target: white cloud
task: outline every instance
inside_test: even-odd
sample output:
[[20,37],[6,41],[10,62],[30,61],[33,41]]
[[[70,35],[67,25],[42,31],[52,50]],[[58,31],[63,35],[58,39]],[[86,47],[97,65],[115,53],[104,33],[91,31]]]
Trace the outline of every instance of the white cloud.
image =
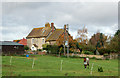
[[44,26],[45,23],[48,22],[54,22],[56,26],[56,28],[63,28],[64,26],[64,24],[69,24],[70,34],[75,37],[77,34],[77,30],[83,28],[83,26],[87,26],[89,34],[88,33],[89,38],[95,33],[99,30],[102,32],[104,32],[106,34],[112,34],[116,31],[118,16],[118,4],[113,2],[89,2],[68,2],[70,3],[65,2],[61,3],[50,2],[31,2],[11,3],[7,2],[9,3],[3,3],[3,9],[2,7],[3,13],[2,25],[3,27],[3,40],[8,40],[19,39],[28,35],[28,34],[31,30],[33,28]]
[[27,26],[14,26],[12,27],[3,27],[2,30],[2,40],[7,40],[5,41],[9,40],[7,41],[18,39],[24,38],[22,37],[26,38],[26,37],[30,31],[32,29]]

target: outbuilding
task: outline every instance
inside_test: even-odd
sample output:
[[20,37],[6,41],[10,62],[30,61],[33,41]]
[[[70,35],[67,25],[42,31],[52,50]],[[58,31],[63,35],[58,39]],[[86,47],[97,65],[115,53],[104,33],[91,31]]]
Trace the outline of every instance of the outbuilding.
[[8,41],[0,41],[0,45],[2,53],[3,54],[11,55],[16,54],[24,54],[24,45],[14,42]]

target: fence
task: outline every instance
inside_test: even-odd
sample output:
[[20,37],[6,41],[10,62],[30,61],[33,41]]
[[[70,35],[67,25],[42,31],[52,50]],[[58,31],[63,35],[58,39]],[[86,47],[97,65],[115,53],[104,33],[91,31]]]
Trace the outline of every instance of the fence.
[[[74,70],[72,71],[83,71],[84,67],[83,62],[73,62],[64,60],[64,59],[56,61],[58,60],[55,60],[51,61],[47,60],[46,61],[39,59],[33,58],[19,57],[11,56],[10,58],[10,62],[8,63],[12,66],[15,66],[17,62],[18,63],[20,64],[18,65],[23,68],[20,69],[24,69],[21,71],[26,70],[24,71],[31,70],[42,70],[47,69],[52,70],[59,71],[63,72],[62,71]],[[90,68],[88,69],[88,73],[91,75],[93,75],[95,71],[96,73],[98,71],[98,67],[102,67],[106,70],[107,70],[106,67],[109,69],[112,69],[109,67],[109,63],[105,65],[108,65],[106,66],[99,64],[98,64],[94,62],[90,62]],[[22,62],[20,63],[18,62]]]

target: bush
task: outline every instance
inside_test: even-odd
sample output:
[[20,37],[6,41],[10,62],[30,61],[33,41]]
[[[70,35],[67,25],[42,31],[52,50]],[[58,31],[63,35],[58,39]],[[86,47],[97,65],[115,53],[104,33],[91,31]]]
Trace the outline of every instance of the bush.
[[63,47],[60,47],[59,50],[60,53],[64,53],[64,51]]
[[75,56],[68,56],[71,58],[79,58],[81,57],[77,56],[73,55]]
[[59,50],[58,46],[56,45],[52,45],[51,48],[51,53],[54,54],[58,54]]
[[29,47],[28,46],[24,46],[25,51],[26,50],[29,50]]
[[104,54],[104,56],[108,56],[108,54]]
[[87,44],[82,44],[78,46],[83,50],[90,51],[94,52],[92,51],[95,51],[95,46],[94,46],[90,44],[85,45]]
[[74,48],[70,48],[69,51],[69,53],[74,53]]
[[96,57],[92,57],[91,59],[96,59]]
[[98,72],[103,72],[103,68],[102,67],[98,67]]
[[109,60],[109,58],[104,59],[107,60]]
[[19,55],[22,57],[26,57],[26,55]]
[[98,49],[98,50],[101,56],[102,55],[105,53],[106,53],[110,54],[110,50],[109,50],[105,48],[100,48],[102,49]]
[[6,55],[2,53],[2,56],[4,56]]
[[93,55],[94,55],[94,53],[90,51],[84,51],[84,54]]
[[103,60],[100,58],[96,58],[96,60]]
[[47,45],[46,49],[48,53],[49,52],[52,54],[58,54],[59,52],[59,47],[56,45]]
[[42,51],[42,49],[37,49],[37,51]]

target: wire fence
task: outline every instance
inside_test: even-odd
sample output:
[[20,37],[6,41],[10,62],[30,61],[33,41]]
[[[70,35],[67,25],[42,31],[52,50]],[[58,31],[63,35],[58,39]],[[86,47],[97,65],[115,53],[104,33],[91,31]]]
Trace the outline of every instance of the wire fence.
[[[58,60],[52,61],[48,61],[50,60],[43,61],[39,59],[35,59],[33,58],[29,59],[25,58],[20,58],[10,57],[10,62],[8,63],[12,66],[13,64],[14,66],[16,62],[17,63],[22,62],[18,65],[21,66],[25,69],[28,70],[26,69],[30,69],[31,66],[31,70],[34,69],[40,69],[38,70],[43,69],[52,69],[61,71],[65,70],[63,69],[68,67],[67,66],[66,64],[72,64],[71,68],[72,67],[73,67],[77,65],[79,66],[83,66],[84,64],[82,62],[76,63],[78,62],[74,62],[63,60],[65,59],[60,60],[56,61]],[[108,65],[108,66],[101,65],[94,62],[91,62],[90,65],[90,69],[89,70],[91,75],[94,74],[93,71],[97,71],[98,69],[96,68],[101,67],[111,69],[109,66],[109,62]],[[51,66],[54,65],[56,66]],[[72,68],[71,70],[73,70]],[[42,67],[39,67],[40,66]]]

